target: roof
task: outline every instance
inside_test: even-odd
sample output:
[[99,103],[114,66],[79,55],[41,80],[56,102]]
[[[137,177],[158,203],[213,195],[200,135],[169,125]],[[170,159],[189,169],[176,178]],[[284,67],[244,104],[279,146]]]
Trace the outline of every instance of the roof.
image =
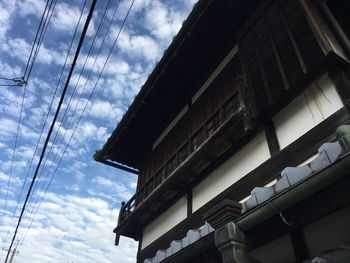
[[180,30],[147,80],[114,131],[101,150],[97,151],[94,157],[99,162],[112,161],[130,167],[139,169],[146,153],[152,149],[152,144],[177,114],[188,102],[188,98],[192,97],[212,71],[235,44],[235,33],[252,7],[256,5],[257,0],[242,1],[238,0],[199,0]]

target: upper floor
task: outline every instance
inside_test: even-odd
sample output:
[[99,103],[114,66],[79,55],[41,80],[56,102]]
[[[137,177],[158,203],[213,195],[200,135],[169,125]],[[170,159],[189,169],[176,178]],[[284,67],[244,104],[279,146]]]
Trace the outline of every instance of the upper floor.
[[[185,213],[187,217],[232,185],[236,185],[235,199],[240,200],[247,196],[254,186],[263,185],[275,179],[283,166],[296,165],[314,154],[315,147],[330,136],[332,127],[348,120],[348,113],[342,106],[348,106],[350,92],[345,80],[350,49],[348,41],[349,33],[343,25],[350,25],[340,6],[323,1],[289,0],[267,1],[222,1],[215,0],[198,2],[171,45],[148,79],[126,114],[102,150],[94,156],[98,160],[139,174],[136,194],[121,207],[116,233],[143,240],[155,219],[171,206],[185,200]],[[222,169],[233,158],[232,165],[236,166],[238,177],[234,180],[232,175],[210,194],[201,195],[201,188],[210,188],[219,176],[224,178]],[[270,171],[244,177],[261,165]],[[240,158],[243,152],[255,157],[244,163],[245,158]],[[150,238],[143,246],[144,248],[156,239]],[[305,149],[303,145],[307,140],[310,149]],[[212,176],[220,168],[221,175]],[[238,168],[241,161],[247,168]],[[254,151],[261,151],[256,159]],[[294,152],[289,161],[286,156]]]

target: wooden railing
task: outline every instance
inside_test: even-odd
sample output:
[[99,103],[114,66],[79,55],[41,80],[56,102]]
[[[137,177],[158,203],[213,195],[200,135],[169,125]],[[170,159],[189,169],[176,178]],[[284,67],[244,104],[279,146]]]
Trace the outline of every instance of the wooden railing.
[[122,222],[127,219],[128,215],[132,213],[137,206],[138,206],[158,187],[180,166],[189,160],[194,153],[200,149],[203,144],[211,138],[227,120],[233,117],[238,112],[245,109],[244,100],[239,91],[241,89],[236,89],[238,90],[228,98],[211,114],[208,117],[174,152],[160,167],[160,168],[153,173],[143,185],[143,186],[139,188],[135,195],[126,203],[122,203],[118,221],[118,225]]

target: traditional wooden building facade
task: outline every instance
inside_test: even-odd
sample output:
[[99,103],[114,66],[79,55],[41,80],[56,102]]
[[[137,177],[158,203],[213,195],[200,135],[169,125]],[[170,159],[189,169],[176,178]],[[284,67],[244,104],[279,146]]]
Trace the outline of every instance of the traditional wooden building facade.
[[105,145],[94,157],[98,161],[139,175],[136,194],[121,207],[118,223],[115,229],[117,244],[121,235],[140,241],[137,262],[309,262],[317,257],[349,256],[350,228],[350,158],[348,154],[350,138],[349,128],[350,90],[350,24],[347,1],[299,0],[199,0],[186,21]]

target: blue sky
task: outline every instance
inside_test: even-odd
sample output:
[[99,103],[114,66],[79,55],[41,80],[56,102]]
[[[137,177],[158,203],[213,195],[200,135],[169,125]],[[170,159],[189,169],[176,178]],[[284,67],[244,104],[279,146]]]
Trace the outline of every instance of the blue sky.
[[[136,262],[137,242],[122,237],[119,248],[113,245],[114,239],[113,228],[115,227],[121,201],[127,201],[135,191],[137,177],[93,161],[94,150],[100,149],[111,133],[170,42],[191,10],[195,0],[136,0],[133,8],[105,70],[90,101],[86,104],[124,17],[132,0],[122,0],[110,31],[106,32],[108,19],[111,19],[117,0],[112,0],[105,23],[79,82],[79,74],[87,57],[88,51],[108,0],[99,0],[68,90],[64,104],[47,151],[47,160],[39,172],[38,185],[23,220],[18,235],[20,241],[15,262]],[[58,0],[50,23],[27,86],[22,118],[13,165],[12,158],[20,110],[23,87],[0,87],[0,237],[1,263],[6,255],[3,249],[7,249],[17,220],[11,220],[26,174],[32,177],[50,124],[59,99],[57,95],[37,151],[30,171],[29,166],[47,113],[82,6],[83,0],[68,1]],[[0,77],[18,77],[22,76],[45,4],[45,0],[0,0]],[[52,176],[55,176],[26,235],[26,230]],[[84,110],[85,104],[87,108],[73,136],[74,127]],[[92,67],[101,43],[105,43],[94,67]],[[69,141],[70,143],[56,172],[55,168]],[[58,87],[58,94],[62,92],[63,82]],[[23,194],[18,207],[25,201]],[[28,190],[29,182],[24,185],[24,190]],[[67,108],[67,115],[63,120],[63,113]],[[72,98],[75,85],[78,90]],[[58,133],[55,144],[53,139]],[[20,208],[15,215],[19,216]]]

